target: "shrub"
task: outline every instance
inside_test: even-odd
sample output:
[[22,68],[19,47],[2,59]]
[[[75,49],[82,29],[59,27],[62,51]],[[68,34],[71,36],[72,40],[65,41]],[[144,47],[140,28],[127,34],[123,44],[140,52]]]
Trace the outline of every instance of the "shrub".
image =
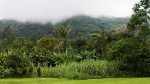
[[85,60],[79,63],[74,62],[66,64],[59,65],[55,67],[49,67],[49,68],[47,67],[42,69],[43,71],[42,70],[43,74],[43,77],[53,77],[60,78],[62,77],[74,79],[84,79],[99,78],[109,77],[113,77],[117,76],[118,71],[117,67],[118,67],[116,63],[112,62],[109,62],[105,60],[101,61],[97,60]]
[[0,78],[9,77],[11,74],[12,69],[7,67],[8,62],[7,55],[6,53],[0,53]]
[[4,66],[0,66],[0,78],[3,78],[5,75],[5,71]]
[[[127,39],[122,39],[114,42],[107,48],[106,57],[108,59],[112,60],[116,60],[117,59],[118,60],[129,61],[128,58],[133,58],[136,57],[137,52],[138,54],[139,49],[139,45],[140,45],[138,41],[139,40],[137,40],[133,38],[125,38]],[[131,60],[133,59],[129,59]]]
[[64,65],[58,65],[55,67],[46,67],[42,68],[43,76],[44,77],[51,77],[58,78],[65,77],[66,71],[67,71],[66,68],[67,68],[66,64],[62,64]]
[[4,66],[0,66],[0,78],[9,77],[11,74],[11,69],[7,69],[9,68],[5,69]]
[[7,58],[7,63],[9,64],[5,65],[10,69],[12,69],[12,76],[17,77],[23,77],[30,76],[30,75],[33,71],[32,67],[32,63],[30,62],[29,58],[22,55],[18,55],[12,54],[13,55],[9,55]]
[[75,57],[76,54],[72,52],[70,51],[72,50],[66,49],[66,51],[61,53],[59,52],[60,53],[53,52],[53,58],[55,62],[55,64],[59,65],[63,63],[67,63],[70,62],[75,61],[76,58]]
[[106,58],[110,60],[115,60],[121,62],[120,67],[120,71],[128,71],[124,73],[129,73],[129,75],[134,76],[132,75],[137,76],[149,76],[150,74],[150,68],[149,70],[150,64],[149,66],[150,60],[149,62],[150,51],[148,49],[144,48],[143,49],[140,47],[141,43],[139,40],[140,39],[132,38],[125,38],[127,39],[122,39],[114,42],[108,47],[108,51],[106,53]]

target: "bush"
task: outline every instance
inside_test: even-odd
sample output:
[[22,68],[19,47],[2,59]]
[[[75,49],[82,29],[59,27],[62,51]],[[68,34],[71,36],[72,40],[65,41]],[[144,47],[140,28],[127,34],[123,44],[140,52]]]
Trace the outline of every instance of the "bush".
[[[117,60],[115,59],[119,60],[128,61],[128,58],[133,58],[137,56],[136,55],[139,51],[139,45],[140,45],[138,41],[139,40],[137,40],[133,38],[125,38],[127,39],[122,39],[114,42],[107,48],[106,57],[108,59],[113,60]],[[133,59],[129,59],[131,60]]]
[[112,60],[119,61],[120,63],[120,71],[122,71],[126,73],[129,73],[128,76],[150,76],[150,67],[149,69],[150,65],[149,66],[150,60],[149,62],[150,51],[148,49],[144,48],[142,48],[140,47],[141,43],[139,40],[140,39],[132,38],[125,38],[127,39],[122,39],[114,42],[109,46],[107,51],[106,54],[106,58],[110,60]]
[[11,74],[11,69],[5,69],[4,66],[0,66],[0,78],[9,77]]
[[13,69],[13,72],[12,72],[14,76],[19,76],[30,75],[32,72],[31,66],[32,67],[30,60],[28,60],[30,59],[24,56],[15,55],[11,54],[13,55],[8,56],[9,64],[8,62],[8,67]]
[[8,53],[0,53],[0,78],[7,77],[35,77],[36,75],[36,71],[37,73],[36,69],[29,59],[26,55],[25,53],[19,54],[14,54],[14,53],[9,51]]
[[97,59],[98,57],[96,55],[96,51],[95,50],[91,51],[88,51],[86,50],[81,52],[76,56],[76,60],[79,61],[87,59]]
[[85,79],[98,78],[113,77],[117,76],[118,72],[118,68],[117,64],[113,62],[109,62],[105,60],[101,61],[97,60],[85,60],[79,63],[74,62],[66,64],[59,65],[55,67],[51,68],[53,67],[47,68],[49,67],[41,69],[44,71],[42,71],[43,73],[43,77],[51,77],[62,78],[66,77],[64,78],[79,79]]
[[62,65],[58,65],[55,67],[46,67],[42,68],[43,76],[44,77],[49,77],[58,78],[65,77],[66,71],[66,67],[68,67],[64,64]]
[[0,53],[0,78],[9,77],[11,73],[12,69],[7,67],[8,61],[7,54],[5,53],[1,54],[3,53]]
[[5,71],[4,66],[0,66],[0,78],[3,78],[5,75]]

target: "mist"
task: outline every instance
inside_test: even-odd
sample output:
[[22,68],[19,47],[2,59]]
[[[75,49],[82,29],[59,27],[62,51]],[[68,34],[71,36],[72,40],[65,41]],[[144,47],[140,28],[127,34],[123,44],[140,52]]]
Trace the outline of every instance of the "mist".
[[139,0],[0,0],[0,19],[11,19],[23,22],[29,21],[47,23],[45,22],[50,22],[55,23],[66,19],[76,15],[86,15],[94,17],[106,16],[107,17],[124,17],[131,16],[132,12],[132,7],[133,7],[135,3],[139,2]]

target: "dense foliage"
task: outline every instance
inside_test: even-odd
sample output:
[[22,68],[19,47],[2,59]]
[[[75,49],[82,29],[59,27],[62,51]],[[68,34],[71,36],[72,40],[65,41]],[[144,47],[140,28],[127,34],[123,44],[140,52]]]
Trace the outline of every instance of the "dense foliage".
[[73,62],[69,63],[65,64],[67,63],[61,65],[57,65],[57,66],[53,68],[54,67],[46,67],[42,69],[44,73],[43,72],[43,77],[50,77],[63,78],[67,77],[65,78],[76,79],[86,79],[97,78],[110,77],[114,77],[118,75],[119,75],[118,70],[117,66],[118,67],[117,63],[111,62],[109,62],[105,60],[101,61],[97,60],[85,60],[79,63]]
[[54,34],[54,32],[52,32],[53,29],[60,24],[67,25],[69,25],[73,28],[71,29],[75,32],[70,32],[72,33],[68,36],[73,38],[76,37],[80,34],[82,34],[86,36],[89,36],[89,34],[96,33],[97,33],[101,30],[104,29],[108,29],[113,28],[118,25],[126,24],[129,20],[129,18],[113,18],[105,17],[95,18],[88,16],[75,16],[73,17],[72,17],[63,21],[64,22],[61,22],[56,24],[46,23],[41,24],[43,23],[31,22],[19,22],[12,20],[0,20],[0,29],[1,35],[0,33],[0,38],[2,38],[2,33],[5,28],[5,27],[9,25],[12,29],[14,33],[14,36],[23,36],[25,37],[33,40],[36,39],[36,40],[42,37],[43,36],[51,34]]
[[[150,17],[149,10],[150,12],[149,0],[142,0],[133,7],[133,14],[124,31],[114,31],[104,30],[103,27],[107,28],[115,24],[122,24],[122,21],[117,22],[119,19],[112,19],[116,21],[116,23],[112,23],[111,20],[106,19],[100,20],[102,19],[94,19],[90,17],[84,16],[77,16],[72,18],[65,21],[60,24],[53,25],[49,24],[27,23],[19,23],[15,22],[10,26],[6,26],[2,32],[2,38],[0,42],[0,78],[7,77],[63,77],[77,79],[99,78],[106,77],[121,77],[128,76],[142,77],[140,76],[149,77],[150,75],[150,38],[149,40],[150,34],[150,29],[149,25]],[[29,36],[33,39],[26,38],[23,36],[15,36],[23,30],[27,30],[21,35]],[[14,28],[12,26],[18,28],[17,33],[13,33]],[[29,33],[34,33],[32,32],[36,33],[34,37]],[[101,25],[101,21],[105,21],[102,23]],[[19,24],[21,26],[15,26]],[[26,29],[24,28],[29,28],[30,30]],[[73,38],[69,38],[70,35]],[[102,31],[97,31],[100,29]]]

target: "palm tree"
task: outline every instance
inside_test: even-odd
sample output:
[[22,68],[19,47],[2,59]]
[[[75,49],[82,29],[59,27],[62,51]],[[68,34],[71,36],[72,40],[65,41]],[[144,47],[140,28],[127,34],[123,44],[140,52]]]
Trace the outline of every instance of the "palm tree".
[[69,35],[71,31],[71,26],[69,25],[65,26],[63,25],[59,25],[52,31],[55,33],[60,36],[63,40],[64,44],[64,49],[66,49],[67,45],[67,38]]

